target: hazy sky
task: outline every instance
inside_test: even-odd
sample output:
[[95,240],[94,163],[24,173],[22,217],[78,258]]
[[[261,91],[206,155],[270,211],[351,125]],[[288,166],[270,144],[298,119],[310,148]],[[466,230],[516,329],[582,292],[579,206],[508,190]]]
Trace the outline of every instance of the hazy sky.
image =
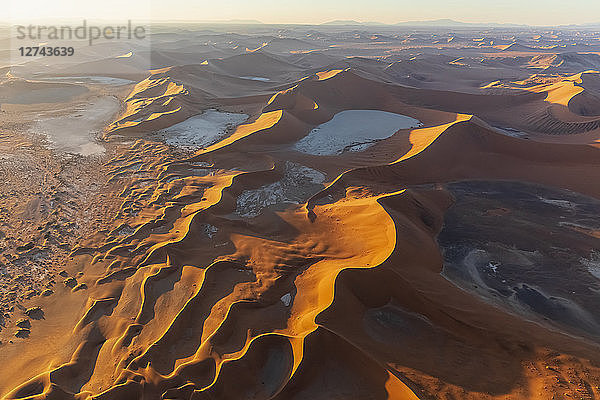
[[[182,20],[208,20],[253,19],[268,23],[320,23],[338,19],[351,19],[361,21],[375,21],[390,23],[412,20],[420,20],[448,18],[466,22],[481,22],[520,23],[536,25],[552,25],[578,23],[600,22],[600,0],[413,0],[211,0],[30,0],[7,0],[11,6],[8,15],[0,15],[0,20],[28,20],[53,17],[121,20],[127,19]],[[1,13],[6,12],[6,8],[2,7]]]

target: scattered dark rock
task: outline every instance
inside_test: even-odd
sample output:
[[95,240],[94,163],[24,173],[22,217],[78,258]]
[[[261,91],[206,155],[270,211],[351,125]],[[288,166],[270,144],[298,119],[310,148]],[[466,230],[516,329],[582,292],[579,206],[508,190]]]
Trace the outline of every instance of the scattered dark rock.
[[32,249],[35,245],[33,242],[29,242],[24,245],[20,246],[17,247],[17,251],[22,252],[27,251]]
[[18,329],[15,333],[15,337],[20,338],[28,338],[30,334],[30,330],[28,329]]
[[19,319],[16,323],[16,325],[18,328],[29,329],[31,328],[31,324],[29,320],[22,318],[24,319]]
[[78,290],[83,290],[87,289],[87,285],[84,283],[80,283],[82,284],[79,284],[72,289],[73,292],[80,291]]
[[33,307],[28,309],[23,313],[29,317],[36,320],[42,319],[44,318],[44,314],[43,310],[39,307]]
[[68,287],[73,288],[77,285],[77,282],[75,278],[71,277],[68,278],[64,280],[64,284]]

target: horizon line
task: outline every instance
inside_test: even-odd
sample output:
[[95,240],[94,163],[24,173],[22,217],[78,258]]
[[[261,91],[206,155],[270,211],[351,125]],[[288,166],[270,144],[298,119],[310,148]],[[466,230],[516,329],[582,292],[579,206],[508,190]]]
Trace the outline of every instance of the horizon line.
[[[578,24],[574,23],[557,25],[553,24],[535,24],[504,22],[475,22],[461,21],[449,18],[442,18],[432,19],[399,21],[394,23],[385,23],[377,21],[364,21],[340,19],[336,19],[324,22],[265,22],[253,19],[225,19],[205,20],[183,19],[160,19],[128,18],[128,20],[135,21],[142,21],[150,23],[167,23],[232,25],[287,25],[310,26],[328,26],[332,27],[353,26],[369,26],[394,27],[400,25],[411,26],[410,23],[415,23],[417,27],[448,27],[457,28],[461,26],[440,24],[435,26],[436,22],[445,22],[453,24],[469,26],[522,27],[557,27],[580,26],[600,26],[600,21]],[[68,18],[52,17],[50,18],[36,18],[29,20],[37,22],[42,21],[112,21],[116,19],[108,18]],[[24,18],[17,20],[0,20],[0,25],[13,25],[19,22],[25,22]],[[432,24],[431,26],[422,25],[427,23]]]

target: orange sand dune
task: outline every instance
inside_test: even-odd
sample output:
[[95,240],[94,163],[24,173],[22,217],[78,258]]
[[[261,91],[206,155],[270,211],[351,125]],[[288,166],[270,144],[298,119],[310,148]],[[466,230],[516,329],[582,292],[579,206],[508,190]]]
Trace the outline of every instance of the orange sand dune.
[[[125,100],[125,110],[114,123],[107,128],[107,134],[130,129],[135,129],[139,130],[148,129],[158,129],[172,125],[174,120],[169,117],[179,112],[188,113],[187,107],[182,110],[182,102],[185,102],[184,98],[190,94],[188,90],[182,85],[171,80],[168,75],[170,69],[156,71],[151,76],[140,82],[135,86],[130,94]],[[186,118],[179,117],[181,120]]]
[[[77,355],[64,365],[58,356],[47,360],[57,368],[34,379],[14,391],[6,398],[17,398],[38,392],[52,397],[76,389],[83,395],[102,392],[98,398],[127,398],[163,392],[168,389],[173,394],[193,391],[211,396],[235,396],[255,385],[257,367],[260,363],[291,362],[289,371],[282,363],[280,374],[270,375],[262,394],[286,396],[286,391],[293,390],[294,382],[310,372],[316,365],[305,359],[304,352],[321,343],[327,336],[314,321],[315,316],[332,302],[335,275],[348,266],[375,266],[385,260],[394,244],[393,223],[378,203],[378,197],[346,201],[338,206],[327,206],[317,211],[321,217],[318,224],[311,224],[299,209],[281,215],[282,241],[260,239],[243,227],[233,230],[231,240],[235,253],[204,267],[190,259],[181,265],[178,260],[179,248],[187,248],[191,233],[197,229],[198,218],[190,214],[191,220],[176,222],[173,229],[180,228],[184,236],[174,241],[163,239],[160,252],[168,257],[164,263],[145,261],[123,281],[113,273],[98,280],[89,291],[90,297],[97,299],[82,303],[85,311],[72,332],[72,340],[85,340]],[[89,365],[90,357],[94,357],[96,367],[86,384],[79,389],[58,376],[83,373]],[[195,349],[175,339],[183,326],[197,330],[203,337]],[[382,370],[384,381],[403,398],[417,398],[401,382]],[[246,333],[237,327],[244,313],[255,314],[254,320],[261,323]],[[370,221],[372,225],[363,235],[370,241],[355,242],[357,221]],[[210,291],[219,290],[216,284],[230,294],[220,299],[212,308],[206,308]],[[180,293],[165,304],[161,298],[173,296],[159,288],[174,277],[178,280],[173,287]],[[289,289],[296,299],[288,312],[279,298]],[[123,317],[133,305],[139,309],[134,320],[124,325]],[[229,374],[236,374],[240,382],[236,390],[226,385]],[[116,249],[108,252],[93,270],[112,259]],[[131,360],[132,348],[147,349]],[[336,241],[326,244],[331,231],[337,232]],[[305,232],[295,238],[287,233],[295,230]],[[168,358],[161,348],[165,346],[171,349]],[[349,220],[341,223],[339,215],[350,216]],[[288,248],[288,255],[281,258],[282,248]],[[388,229],[382,229],[381,221],[387,221]],[[106,380],[111,370],[115,380]],[[205,313],[204,319],[190,318]],[[252,276],[262,283],[252,283]],[[208,198],[206,208],[214,200]],[[272,362],[268,357],[274,350]],[[98,334],[105,337],[100,343]],[[240,376],[242,369],[249,372]]]
[[[563,104],[578,82],[545,90],[489,95],[405,87],[369,79],[352,70],[336,69],[309,75],[283,87],[273,96],[252,98],[263,108],[251,122],[238,126],[230,136],[192,155],[176,156],[164,145],[140,140],[107,162],[110,182],[119,184],[122,203],[113,225],[78,244],[65,271],[88,289],[73,291],[65,284],[53,296],[32,298],[23,306],[43,313],[43,319],[31,321],[31,338],[2,350],[2,361],[11,360],[11,368],[0,371],[0,395],[7,399],[388,399],[550,399],[559,390],[571,396],[584,388],[590,397],[599,396],[600,374],[597,339],[547,322],[523,318],[455,285],[441,273],[445,258],[436,239],[455,200],[446,183],[467,180],[514,180],[567,189],[600,199],[600,166],[600,149],[585,143],[518,139],[499,133],[488,124],[512,122],[540,133],[591,131],[596,120],[575,114],[549,115],[549,126],[532,117],[548,110],[548,96]],[[153,130],[196,113],[210,102],[225,105],[225,100],[197,90],[170,69],[156,72],[137,85],[125,101],[126,112],[111,127],[109,134],[130,128]],[[420,119],[424,127],[399,131],[363,151],[329,156],[304,156],[290,147],[317,126],[332,119],[337,112],[356,109],[394,112]],[[302,201],[268,201],[256,217],[244,217],[238,210],[242,194],[258,190],[276,197],[287,191],[299,191]],[[303,176],[286,177],[291,161],[320,174],[329,184],[311,182],[310,189],[302,189]]]
[[[344,193],[344,189],[365,181],[382,183],[402,179],[405,185],[446,182],[468,179],[516,179],[556,186],[565,188],[600,198],[600,189],[588,185],[589,179],[593,179],[598,172],[598,149],[586,144],[556,144],[522,140],[509,137],[492,131],[475,118],[460,115],[456,122],[432,128],[425,128],[413,130],[410,135],[411,149],[396,161],[384,166],[376,166],[354,169],[338,177],[335,182],[308,202],[308,210],[322,198],[335,193]],[[461,154],[461,163],[454,163],[452,157],[457,154]]]
[[586,71],[573,76],[568,77],[557,83],[550,85],[543,85],[527,88],[527,90],[537,93],[547,93],[546,101],[553,104],[556,104],[571,108],[570,105],[572,100],[577,96],[584,92],[585,88],[583,84],[585,79],[592,79],[597,80],[600,72],[596,71]]

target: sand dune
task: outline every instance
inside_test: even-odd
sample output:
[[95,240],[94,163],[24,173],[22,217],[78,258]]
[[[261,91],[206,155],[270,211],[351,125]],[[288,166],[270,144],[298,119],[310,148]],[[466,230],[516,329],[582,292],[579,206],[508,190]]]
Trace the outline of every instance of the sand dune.
[[[130,95],[125,99],[126,109],[114,123],[108,128],[108,132],[114,132],[129,129],[143,129],[144,125],[149,125],[155,130],[173,125],[174,119],[164,122],[165,116],[167,119],[174,114],[182,110],[182,97],[189,95],[189,92],[183,85],[171,80],[167,74],[169,70],[153,74],[136,85]],[[181,121],[192,115],[187,115],[179,118]]]
[[[279,40],[260,25],[247,34],[200,30],[189,33],[158,32],[156,38],[165,62],[201,48],[217,55],[149,70],[133,87],[81,86],[122,96],[122,112],[104,132],[106,150],[94,176],[102,196],[70,206],[76,215],[80,204],[105,203],[104,216],[80,238],[64,245],[65,256],[43,291],[27,297],[15,283],[15,305],[0,334],[0,397],[7,399],[434,399],[511,399],[594,398],[600,395],[598,248],[600,227],[595,217],[600,195],[600,120],[596,106],[600,83],[594,70],[558,74],[529,69],[530,65],[553,65],[550,33],[444,32],[411,31],[402,34],[293,27]],[[36,89],[71,89],[77,85],[9,79],[1,83],[12,102]],[[0,161],[35,146],[0,132]],[[21,244],[1,263],[43,255],[37,239]],[[66,225],[66,212],[44,212],[51,202],[29,201],[31,215],[53,215]],[[9,107],[12,128],[18,112],[41,113],[39,104],[30,101]],[[58,221],[39,216],[44,234]],[[136,60],[137,50],[129,57],[99,65]],[[60,167],[50,184],[60,181]]]
[[235,76],[258,76],[271,77],[299,70],[300,68],[294,65],[278,59],[278,58],[263,51],[256,51],[249,54],[238,55],[219,60],[213,60],[209,63],[216,71]]

